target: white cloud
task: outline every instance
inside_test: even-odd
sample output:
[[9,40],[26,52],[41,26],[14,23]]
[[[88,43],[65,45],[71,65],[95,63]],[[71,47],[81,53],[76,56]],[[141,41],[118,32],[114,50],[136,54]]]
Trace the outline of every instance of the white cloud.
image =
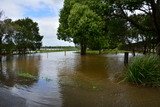
[[58,18],[59,17],[44,17],[46,18],[42,18],[38,19],[40,18],[36,19],[36,17],[34,20],[39,23],[39,27],[41,28],[40,31],[40,33],[48,35],[51,33],[54,34],[58,31],[56,31],[59,25]]
[[[57,40],[57,34],[56,36],[57,32],[57,29],[59,25],[59,21],[58,23],[59,18],[57,17],[46,17],[44,18],[38,18],[32,19],[35,21],[39,23],[40,31],[40,32],[43,36],[44,34],[45,37],[45,39],[43,39],[44,46],[51,45],[61,45],[65,46],[63,45],[68,45],[72,46],[75,44],[71,43],[70,43],[62,41]],[[49,35],[47,36],[46,37],[45,35]]]
[[0,11],[1,9],[5,12],[5,16],[14,20],[20,19],[23,18],[28,17],[30,16],[25,16],[25,13],[27,9],[31,9],[35,11],[39,11],[37,10],[44,8],[44,6],[46,6],[51,10],[48,10],[54,14],[52,16],[40,17],[41,18],[35,17],[31,17],[34,21],[38,22],[40,30],[40,34],[44,36],[43,43],[44,46],[49,45],[74,45],[73,43],[71,44],[70,43],[57,40],[57,35],[56,37],[57,31],[57,29],[59,25],[58,18],[59,20],[59,12],[61,7],[62,9],[63,4],[63,0],[1,0],[0,5]]
[[5,16],[6,16],[13,19],[22,18],[23,16],[23,9],[15,3],[11,3],[7,1],[9,0],[1,0],[0,7],[0,9],[4,11],[5,12]]

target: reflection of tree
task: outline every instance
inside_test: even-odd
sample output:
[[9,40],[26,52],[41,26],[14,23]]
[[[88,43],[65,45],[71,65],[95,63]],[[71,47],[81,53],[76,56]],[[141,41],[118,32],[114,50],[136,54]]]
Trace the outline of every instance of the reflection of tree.
[[122,79],[122,74],[123,76],[122,72],[123,72],[125,68],[124,63],[124,54],[120,54],[122,53],[118,54],[114,55],[116,54],[110,54],[106,55],[107,57],[107,61],[106,59],[107,63],[107,66],[106,66],[108,70],[108,75],[110,79],[110,80],[117,81],[121,81]]
[[9,86],[13,86],[14,83],[15,85],[14,80],[14,76],[10,76],[13,74],[11,72],[7,72],[9,68],[8,69],[7,64],[5,60],[6,60],[6,57],[1,57],[0,66],[0,79],[1,83],[6,85]]
[[80,57],[80,59],[78,63],[78,66],[76,67],[76,71],[80,72],[85,76],[86,76],[91,79],[96,81],[101,80],[107,78],[107,70],[105,68],[106,62],[106,58],[102,56],[97,56],[91,55],[89,56],[84,56]]
[[8,86],[12,87],[16,84],[25,85],[29,86],[33,84],[33,83],[37,81],[36,79],[26,78],[19,77],[17,74],[20,73],[28,73],[34,76],[38,77],[39,75],[39,66],[40,56],[34,55],[24,55],[20,56],[19,55],[15,56],[11,56],[1,57],[0,60],[1,58],[0,65],[0,82],[5,85]]
[[79,106],[84,107],[101,106],[101,96],[103,93],[104,88],[107,83],[108,85],[107,80],[108,76],[107,75],[107,71],[105,68],[106,62],[106,58],[102,56],[83,56],[75,55],[74,58],[69,58],[64,61],[60,66],[59,70],[59,78],[60,92],[62,96],[63,104],[64,107],[77,107]]
[[[62,63],[60,64],[59,73],[59,83],[61,96],[63,105],[61,106],[66,107],[122,107],[127,106],[125,107],[131,106],[135,107],[152,106],[156,106],[160,104],[159,97],[160,99],[160,90],[156,88],[137,87],[137,86],[120,83],[116,83],[105,78],[109,77],[116,72],[122,72],[123,68],[123,57],[122,53],[117,55],[106,55],[105,57],[97,56],[88,56],[84,57],[76,56],[73,58],[66,58],[66,61],[61,61]],[[93,83],[96,83],[95,81],[98,81],[97,84],[103,84],[100,86],[104,85],[103,89],[99,89],[95,84],[93,85],[96,87],[88,88],[84,86],[90,86],[89,81]],[[103,70],[101,69],[97,70],[96,68],[103,67],[103,64],[106,64],[107,69]],[[92,71],[96,73],[96,70],[98,75],[94,75],[94,73],[88,73]],[[107,76],[101,76],[103,75],[109,75]],[[106,71],[108,73],[103,73]],[[98,74],[100,72],[102,74]]]

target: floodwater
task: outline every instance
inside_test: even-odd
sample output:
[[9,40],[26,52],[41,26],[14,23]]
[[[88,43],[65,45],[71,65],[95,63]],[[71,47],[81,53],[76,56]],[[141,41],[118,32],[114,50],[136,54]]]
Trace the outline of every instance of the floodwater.
[[[122,82],[120,84],[118,78],[124,70],[123,58],[123,54],[111,55],[93,55],[81,56],[77,53],[71,52],[63,53],[65,52],[56,52],[54,53],[33,54],[22,56],[17,56],[19,55],[3,57],[2,56],[0,66],[0,107],[158,107],[160,104],[160,88],[145,87],[137,86]],[[37,79],[19,77],[17,73],[28,73],[36,77]]]

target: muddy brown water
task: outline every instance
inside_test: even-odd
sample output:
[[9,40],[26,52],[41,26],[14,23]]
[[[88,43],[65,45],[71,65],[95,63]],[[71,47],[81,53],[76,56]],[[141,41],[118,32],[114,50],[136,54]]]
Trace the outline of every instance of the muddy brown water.
[[[160,88],[144,87],[137,86],[126,83],[119,83],[117,80],[118,75],[122,73],[124,69],[123,60],[123,54],[111,55],[94,55],[80,56],[79,54],[72,52],[66,52],[66,56],[64,52],[58,52],[52,53],[35,54],[20,56],[19,55],[3,57],[1,58],[0,69],[0,107],[156,107],[160,106]],[[36,77],[38,79],[30,79],[17,76],[18,73],[28,73]]]

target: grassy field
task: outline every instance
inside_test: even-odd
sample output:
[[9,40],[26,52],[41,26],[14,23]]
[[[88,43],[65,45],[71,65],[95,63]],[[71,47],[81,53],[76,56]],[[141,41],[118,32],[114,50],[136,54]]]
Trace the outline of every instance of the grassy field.
[[108,50],[104,50],[100,52],[97,50],[87,50],[87,54],[113,54],[122,53],[126,52],[126,51],[114,49],[110,49]]
[[43,48],[37,51],[38,52],[43,53],[52,52],[56,52],[69,51],[77,51],[79,49],[75,47],[69,47],[71,46],[67,47],[52,47],[54,48],[51,47]]
[[55,52],[61,52],[65,50],[39,50],[38,53],[42,53]]

